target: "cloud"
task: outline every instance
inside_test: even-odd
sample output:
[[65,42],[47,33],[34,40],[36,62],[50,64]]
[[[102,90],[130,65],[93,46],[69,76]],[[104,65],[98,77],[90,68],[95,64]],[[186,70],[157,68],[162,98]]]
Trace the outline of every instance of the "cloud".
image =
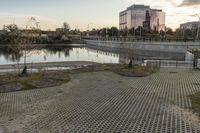
[[8,25],[13,23],[17,24],[20,28],[25,28],[27,23],[30,19],[31,17],[35,17],[37,22],[41,23],[40,24],[41,29],[47,30],[49,29],[53,30],[58,27],[62,26],[62,22],[54,19],[42,16],[30,14],[17,14],[13,13],[1,12],[0,15],[0,27],[3,27],[3,25]]
[[[171,3],[170,2],[176,6],[180,7],[185,6],[193,6],[200,5],[200,0],[146,0],[145,3],[145,4],[154,6],[163,7],[165,7],[163,6],[167,3]],[[129,3],[142,4],[144,3],[144,0],[123,0],[121,1],[125,1]]]
[[181,4],[180,6],[189,6],[200,5],[200,0],[184,0]]

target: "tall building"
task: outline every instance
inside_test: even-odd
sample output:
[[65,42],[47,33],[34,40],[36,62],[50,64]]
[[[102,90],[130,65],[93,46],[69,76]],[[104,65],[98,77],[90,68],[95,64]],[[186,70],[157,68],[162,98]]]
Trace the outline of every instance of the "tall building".
[[166,29],[165,28],[165,14],[162,10],[152,9],[151,10],[150,6],[140,5],[133,5],[129,7],[126,10],[119,13],[119,29],[125,29],[126,27],[129,29],[135,28],[135,29],[141,26],[146,30],[154,30],[158,31]]

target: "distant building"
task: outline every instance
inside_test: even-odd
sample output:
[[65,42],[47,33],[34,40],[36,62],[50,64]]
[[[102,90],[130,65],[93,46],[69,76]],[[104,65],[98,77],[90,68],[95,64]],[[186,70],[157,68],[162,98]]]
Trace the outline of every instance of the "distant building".
[[0,35],[7,33],[6,32],[6,30],[0,30]]
[[64,28],[56,28],[56,32],[60,32],[63,33],[65,31]]
[[193,21],[195,22],[188,22],[180,25],[180,29],[183,30],[189,30],[194,31],[198,28],[199,22],[197,21]]
[[158,31],[166,29],[165,28],[165,13],[160,10],[155,9],[151,9],[150,6],[140,5],[133,5],[129,7],[126,10],[119,13],[119,29],[121,30],[126,28],[127,27],[129,29],[135,28],[135,29],[141,26],[146,30],[154,30]]

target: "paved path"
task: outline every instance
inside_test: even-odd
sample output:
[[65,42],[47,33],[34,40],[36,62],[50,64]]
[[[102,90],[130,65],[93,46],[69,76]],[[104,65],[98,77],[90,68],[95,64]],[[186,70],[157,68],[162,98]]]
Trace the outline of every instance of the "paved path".
[[196,115],[191,112],[191,102],[187,95],[193,94],[200,91],[200,72],[187,69],[172,70],[162,69],[160,72],[151,76],[143,78],[132,78],[124,77],[108,72],[102,72],[88,73],[73,75],[70,83],[57,87],[36,90],[16,92],[12,93],[0,94],[0,132],[40,133],[65,133],[132,133],[200,133],[200,127],[199,120]]

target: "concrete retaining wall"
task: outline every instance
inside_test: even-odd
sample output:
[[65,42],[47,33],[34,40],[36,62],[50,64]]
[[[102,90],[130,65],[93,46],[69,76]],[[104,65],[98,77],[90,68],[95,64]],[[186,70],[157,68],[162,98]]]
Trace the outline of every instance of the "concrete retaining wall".
[[85,39],[86,45],[97,47],[95,48],[102,47],[106,49],[127,49],[131,50],[131,49],[136,50],[140,50],[157,51],[169,52],[182,53],[186,53],[188,49],[199,48],[200,48],[200,42],[130,42],[114,41],[110,41],[92,40],[86,40]]
[[[149,63],[159,63],[159,66],[162,67],[184,68],[193,68],[193,61],[194,57],[194,55],[187,51],[194,48],[200,48],[200,42],[130,42],[114,41],[110,41],[92,40],[85,40],[86,44],[86,46],[98,49],[109,50],[109,51],[116,50],[117,50],[123,53],[127,51],[127,55],[130,51],[144,51],[142,55],[146,56],[145,55],[146,51],[149,52],[147,51],[151,52],[150,54],[158,52],[161,53],[169,53],[170,55],[171,56],[167,55],[158,54],[158,56],[161,58],[158,60],[145,60]],[[129,62],[130,58],[130,56],[127,61],[125,57],[122,57],[121,59],[122,61],[121,62],[125,63]],[[164,57],[169,57],[169,60],[163,60]],[[199,62],[199,69],[200,67],[200,60]],[[183,61],[177,61],[175,60],[180,60],[179,59]],[[178,57],[173,57],[176,55]]]

